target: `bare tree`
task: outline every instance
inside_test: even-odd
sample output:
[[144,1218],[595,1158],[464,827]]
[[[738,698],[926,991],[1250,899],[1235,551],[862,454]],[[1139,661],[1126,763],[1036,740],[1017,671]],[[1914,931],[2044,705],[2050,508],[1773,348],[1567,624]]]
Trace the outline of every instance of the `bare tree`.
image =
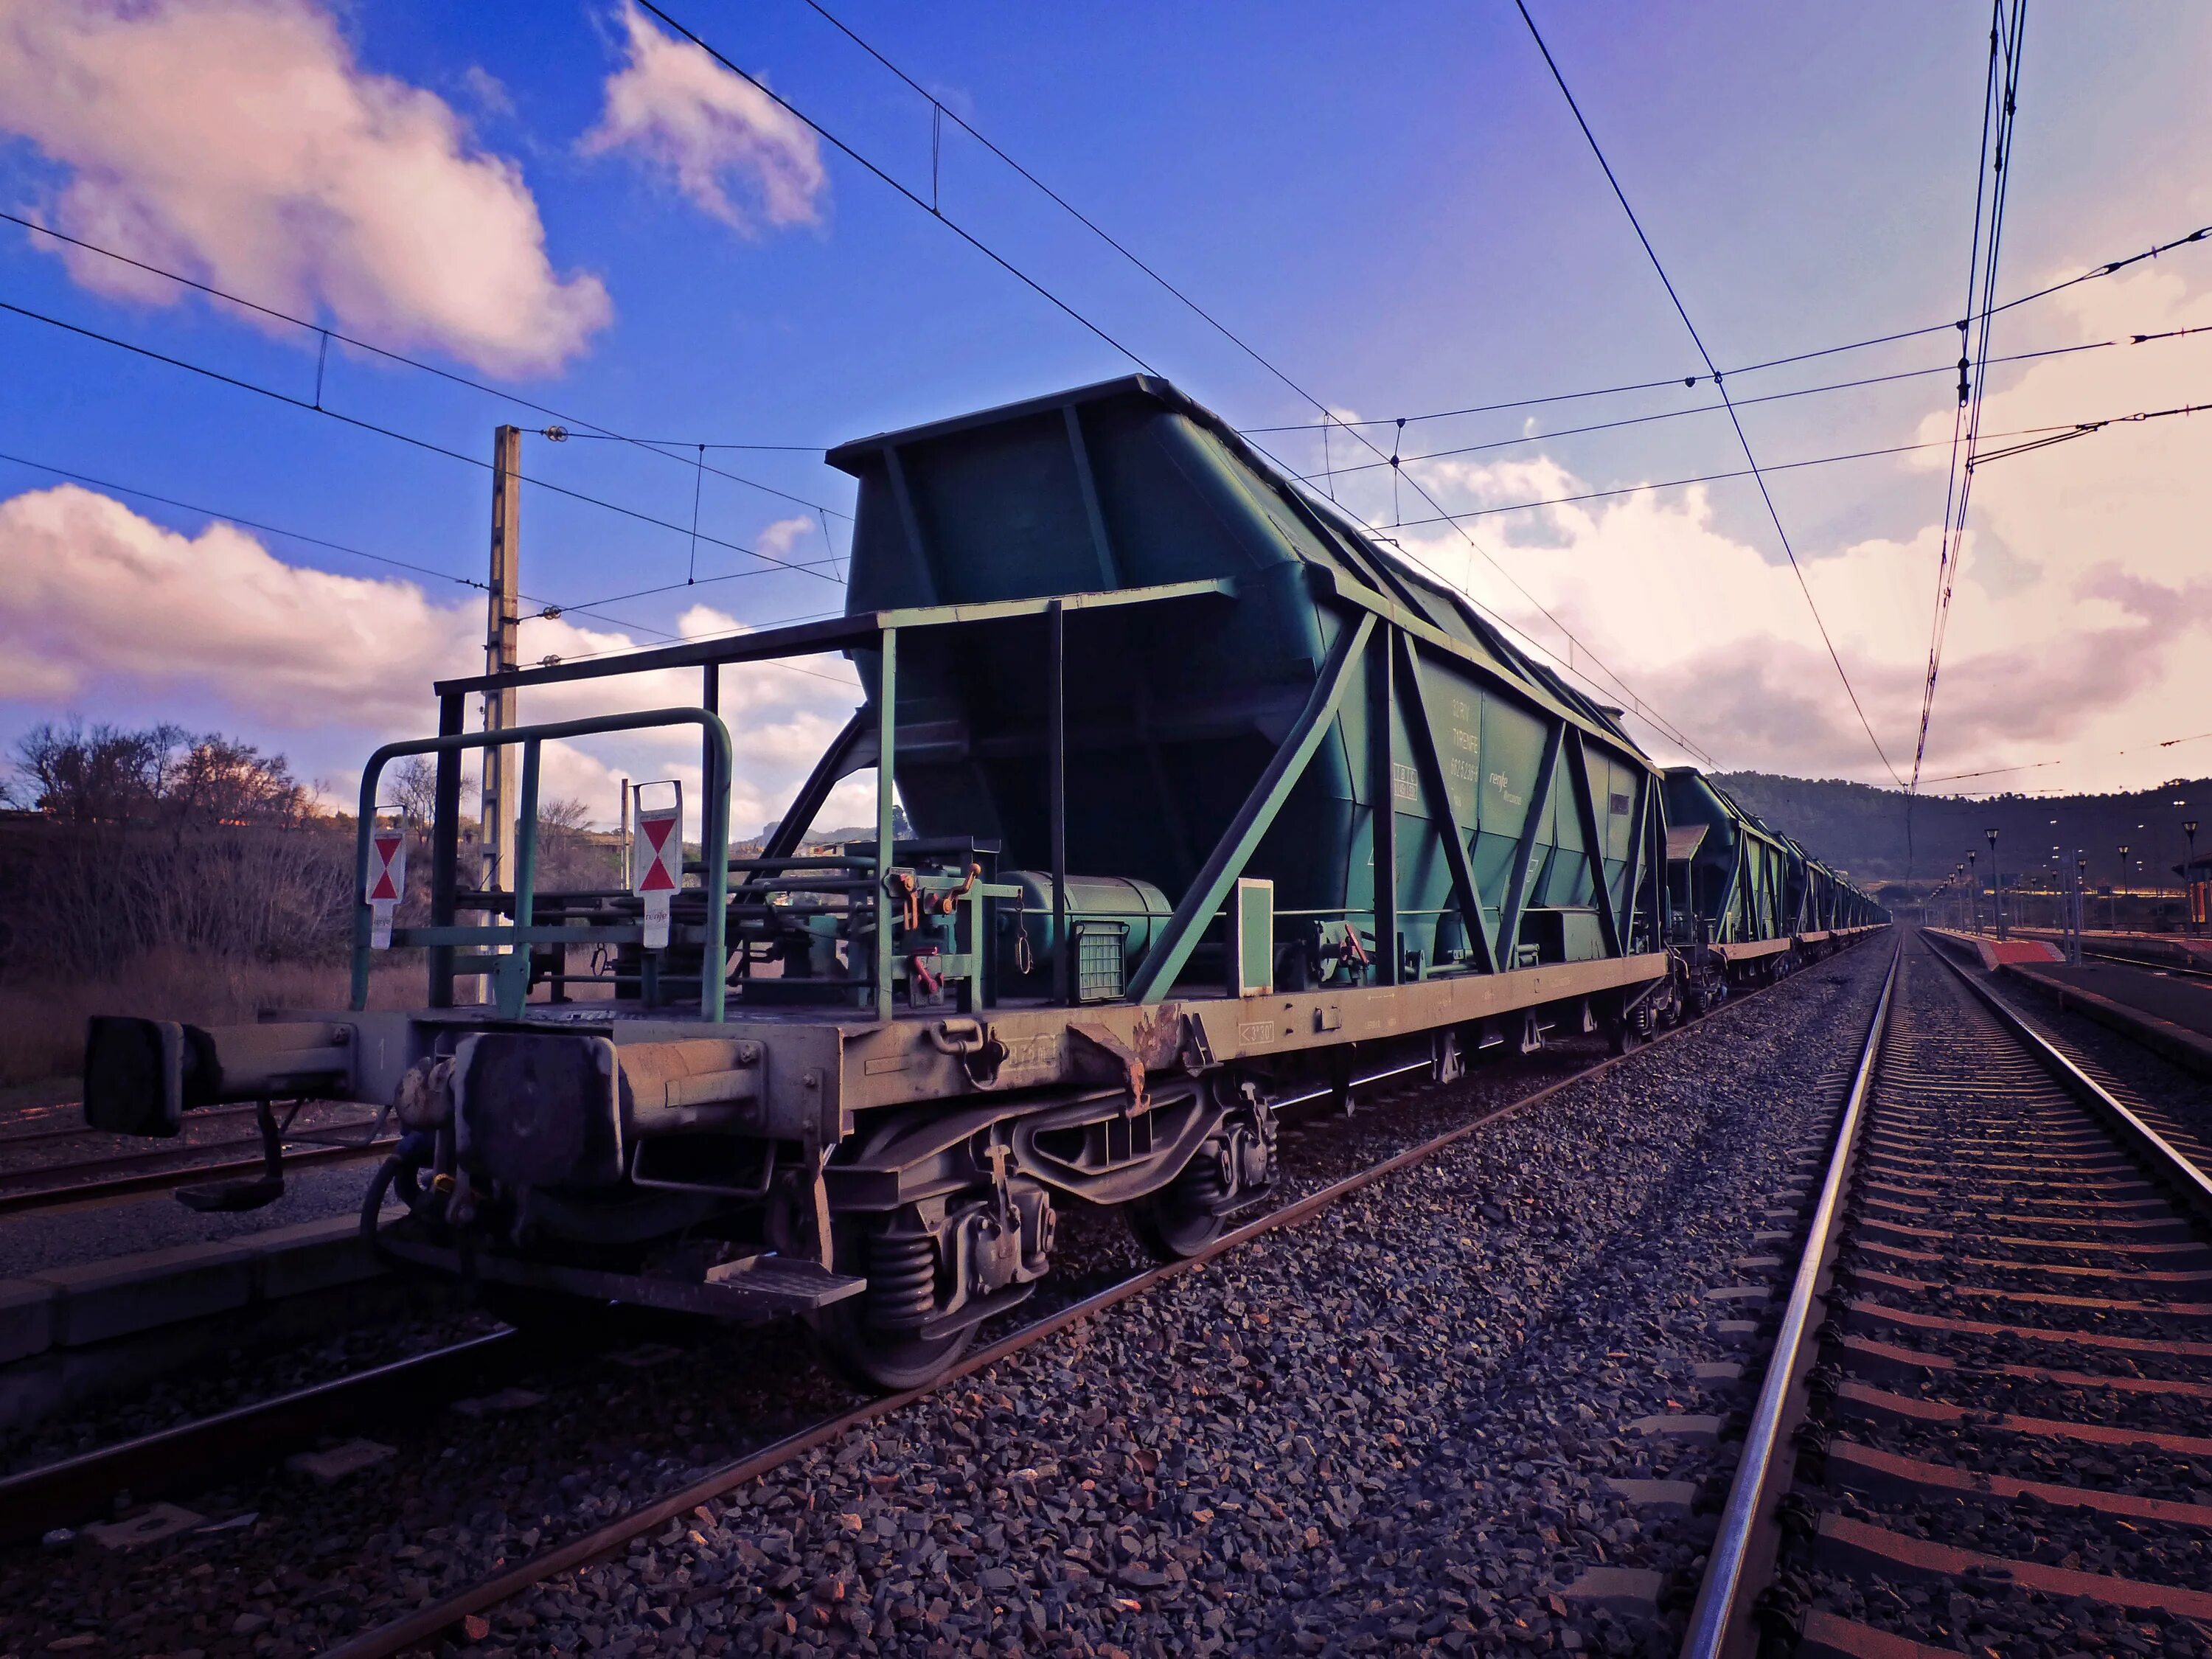
[[264,756],[252,745],[216,733],[195,735],[168,723],[131,732],[102,724],[90,727],[43,723],[20,739],[15,751],[21,794],[50,816],[80,823],[145,822],[281,825],[296,823],[313,814],[312,795],[292,775],[283,756]]
[[538,819],[539,884],[546,888],[597,888],[611,886],[618,876],[619,855],[616,848],[603,838],[595,837],[589,828],[592,810],[585,801],[572,798],[556,798],[540,802]]

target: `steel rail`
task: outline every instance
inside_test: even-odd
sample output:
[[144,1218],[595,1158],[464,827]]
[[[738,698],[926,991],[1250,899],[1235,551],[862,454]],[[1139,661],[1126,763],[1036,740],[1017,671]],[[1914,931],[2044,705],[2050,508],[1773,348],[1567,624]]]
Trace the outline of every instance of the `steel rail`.
[[2141,969],[2147,971],[2168,974],[2198,979],[2212,979],[2212,969],[2155,958],[2124,956],[2104,951],[2091,951],[2085,948],[2082,954],[2086,958]]
[[1771,1489],[1783,1468],[1781,1443],[1786,1409],[1805,1368],[1812,1310],[1842,1212],[1843,1196],[1867,1099],[1884,1038],[1903,952],[1900,938],[1884,981],[1840,1120],[1817,1206],[1719,1525],[1681,1651],[1684,1659],[1718,1659],[1732,1634],[1741,1630],[1753,1542],[1761,1518],[1780,1495]]
[[[19,1132],[11,1126],[17,1121],[43,1122],[45,1119],[18,1119],[0,1115],[0,1155],[22,1146],[76,1138],[120,1136],[119,1132],[94,1130],[83,1121],[82,1103],[70,1101],[49,1109],[28,1109],[44,1113],[65,1111],[76,1115],[73,1121],[60,1127],[36,1127]],[[255,1102],[227,1103],[196,1109],[195,1122],[204,1123],[217,1118],[253,1114],[258,1109]]]
[[[15,1214],[80,1202],[160,1191],[198,1180],[255,1176],[265,1171],[265,1160],[258,1153],[250,1159],[178,1165],[158,1170],[80,1182],[26,1187],[0,1192],[0,1215]],[[300,1166],[343,1162],[387,1152],[397,1139],[391,1137],[359,1146],[312,1145],[284,1153],[286,1172]],[[0,1182],[21,1175],[46,1174],[42,1170],[0,1173]],[[222,1147],[257,1143],[234,1141],[218,1144]],[[53,1166],[59,1173],[78,1166]],[[99,1160],[102,1165],[112,1165],[119,1160]]]
[[[1510,1115],[1533,1109],[1567,1088],[1598,1078],[1647,1049],[1705,1027],[1713,1016],[1754,1000],[1748,995],[1611,1057],[1488,1111],[1233,1230],[1188,1258],[1141,1272],[1030,1323],[970,1355],[932,1383],[866,1401],[729,1462],[630,1513],[387,1623],[325,1650],[320,1659],[392,1659],[434,1642],[453,1626],[526,1592],[544,1580],[585,1567],[711,1499],[721,1498],[809,1452],[1005,1360],[1054,1334],[1190,1272],[1269,1232],[1298,1224],[1362,1189],[1422,1161]],[[1895,975],[1894,961],[1880,1003],[1886,1012]]]
[[1940,950],[1930,951],[1996,1014],[1999,1021],[2063,1086],[2116,1127],[2155,1166],[2153,1172],[2162,1176],[2190,1199],[2204,1216],[2212,1217],[2212,1176],[2178,1148],[2166,1137],[2087,1073],[2072,1057],[2045,1036],[2005,1000]]
[[369,1413],[382,1414],[409,1401],[428,1400],[463,1383],[522,1346],[520,1332],[503,1329],[360,1371],[0,1478],[0,1540],[18,1541],[102,1511],[119,1490],[143,1499],[217,1468],[270,1461],[284,1448]]

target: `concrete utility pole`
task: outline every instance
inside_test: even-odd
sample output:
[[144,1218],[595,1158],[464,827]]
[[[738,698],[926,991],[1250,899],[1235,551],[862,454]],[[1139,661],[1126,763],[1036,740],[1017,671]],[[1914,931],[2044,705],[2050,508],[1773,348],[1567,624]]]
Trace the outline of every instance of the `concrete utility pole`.
[[[487,673],[500,673],[517,666],[519,619],[518,599],[520,428],[504,424],[495,428],[485,664]],[[483,891],[510,891],[515,847],[515,791],[518,782],[513,748],[495,745],[483,750],[480,826],[481,866],[477,886]],[[517,725],[516,693],[511,689],[483,694],[483,729],[488,732],[509,730]],[[489,1002],[492,993],[489,975],[472,976],[474,1000]]]
[[[519,623],[518,593],[520,428],[503,424],[495,428],[486,648],[486,673],[501,673],[516,666]],[[514,847],[513,749],[494,746],[483,751],[482,836],[485,860],[480,886],[486,890],[509,891]],[[516,692],[510,689],[484,694],[483,730],[503,731],[516,726]]]

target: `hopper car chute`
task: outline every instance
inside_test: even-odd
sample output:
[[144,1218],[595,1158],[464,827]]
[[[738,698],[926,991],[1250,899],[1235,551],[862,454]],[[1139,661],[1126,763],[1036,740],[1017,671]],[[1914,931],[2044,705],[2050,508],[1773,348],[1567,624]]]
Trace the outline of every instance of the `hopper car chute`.
[[[1533,1049],[1550,1030],[1609,1031],[1624,1046],[1730,982],[1849,939],[1878,914],[1701,778],[1657,770],[1604,708],[1516,649],[1464,600],[1281,477],[1221,422],[1162,381],[1139,376],[843,446],[829,458],[859,480],[848,613],[834,620],[441,684],[441,736],[380,750],[362,785],[364,852],[383,766],[410,753],[437,760],[427,914],[391,933],[428,958],[423,1007],[368,1012],[369,906],[358,907],[352,1007],[238,1029],[97,1019],[87,1047],[86,1115],[97,1127],[161,1135],[211,1101],[318,1096],[390,1104],[408,1132],[363,1212],[381,1250],[505,1291],[551,1291],[734,1316],[805,1314],[841,1361],[878,1387],[906,1386],[951,1365],[983,1320],[1022,1299],[1050,1264],[1056,1216],[1072,1202],[1122,1207],[1146,1246],[1169,1256],[1199,1249],[1274,1180],[1276,1110],[1398,1071],[1450,1080],[1480,1048]],[[635,895],[537,890],[534,842],[539,755],[544,742],[666,726],[698,729],[706,785],[697,856],[653,949]],[[482,692],[679,670],[700,675],[700,705],[508,730],[524,760],[514,892],[465,887],[459,817],[465,708]],[[839,650],[855,663],[863,698],[757,854],[732,854],[727,783],[750,739],[717,713],[723,666]],[[860,771],[875,776],[874,834],[825,851],[804,838],[833,788]],[[475,975],[489,975],[489,1004],[457,1000]]]

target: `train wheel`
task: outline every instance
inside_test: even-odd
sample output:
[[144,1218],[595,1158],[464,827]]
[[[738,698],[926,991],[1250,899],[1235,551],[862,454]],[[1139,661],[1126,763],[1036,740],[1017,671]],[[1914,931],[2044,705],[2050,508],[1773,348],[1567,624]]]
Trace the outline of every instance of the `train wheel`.
[[973,1343],[978,1327],[973,1324],[947,1336],[932,1339],[870,1324],[866,1318],[863,1297],[853,1297],[814,1316],[817,1340],[831,1368],[863,1391],[881,1395],[933,1384],[958,1363]]
[[1211,1152],[1202,1149],[1165,1189],[1124,1206],[1131,1230],[1140,1247],[1158,1261],[1171,1261],[1195,1255],[1221,1235],[1226,1223],[1217,1207],[1226,1193],[1217,1163]]
[[935,1241],[920,1230],[866,1231],[848,1220],[832,1224],[840,1271],[866,1274],[868,1289],[830,1305],[812,1317],[817,1341],[832,1368],[866,1392],[895,1393],[934,1382],[957,1363],[973,1342],[977,1328],[973,1322],[945,1335],[926,1339],[916,1328],[938,1304],[939,1251]]

